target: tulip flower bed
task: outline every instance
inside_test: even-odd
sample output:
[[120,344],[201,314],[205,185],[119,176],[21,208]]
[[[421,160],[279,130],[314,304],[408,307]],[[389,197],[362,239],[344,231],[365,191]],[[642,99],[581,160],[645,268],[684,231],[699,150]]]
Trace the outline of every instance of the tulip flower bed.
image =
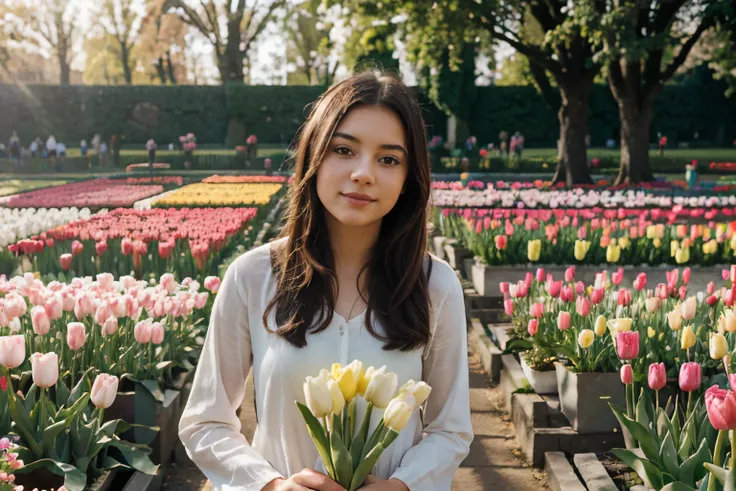
[[169,271],[190,276],[202,277],[215,270],[217,261],[258,230],[251,224],[259,214],[258,208],[217,208],[132,210],[120,208],[106,214],[100,214],[50,230],[34,238],[20,241],[8,247],[13,253],[27,255],[43,274],[82,276],[106,272],[122,275],[133,273],[140,279],[149,274],[156,275]]
[[470,182],[467,188],[442,188],[433,186],[432,201],[435,206],[448,207],[482,207],[520,209],[586,209],[590,208],[607,209],[626,209],[671,208],[675,206],[686,208],[719,208],[736,206],[736,195],[710,195],[690,196],[657,194],[643,190],[601,190],[577,188],[568,190],[542,190],[532,187],[520,187],[516,189],[496,189],[491,182],[487,188],[482,188],[482,183]]
[[78,209],[73,207],[69,208],[36,209],[32,208],[18,209],[10,209],[0,208],[0,249],[19,240],[77,220],[87,220],[91,215],[89,208]]
[[79,181],[47,189],[28,192],[0,199],[0,207],[17,208],[40,208],[85,207],[94,208],[131,206],[134,202],[149,196],[163,192],[163,187],[159,185],[129,185],[122,180],[106,179],[95,179],[86,181]]
[[166,208],[173,207],[205,207],[234,206],[265,205],[271,202],[272,198],[285,187],[281,184],[254,184],[250,183],[240,184],[219,184],[195,183],[181,188],[153,203],[154,207]]
[[[169,387],[180,388],[191,373],[197,359],[211,303],[209,295],[219,288],[219,278],[207,278],[203,284],[209,291],[201,291],[200,283],[188,277],[178,284],[172,274],[164,274],[155,286],[128,276],[116,279],[109,273],[98,274],[96,280],[76,278],[68,285],[57,282],[45,284],[30,273],[9,279],[0,275],[0,435],[17,434],[25,466],[17,471],[17,481],[37,485],[39,476],[30,475],[24,482],[21,474],[44,468],[64,477],[55,486],[65,485],[67,490],[83,490],[88,479],[113,466],[131,467],[145,473],[156,473],[156,468],[147,457],[152,451],[144,445],[133,445],[120,438],[139,419],[124,421],[106,418],[106,414],[134,414],[119,405],[140,405],[144,402],[116,395],[135,386],[137,400],[140,387],[154,402],[163,403],[163,390]],[[149,411],[155,418],[156,404]]]
[[272,176],[250,175],[239,175],[225,176],[213,175],[202,180],[203,183],[218,184],[234,184],[257,183],[286,183],[286,176]]
[[0,180],[0,196],[6,196],[36,189],[45,188],[66,184],[69,181],[61,180],[30,180],[26,179],[22,180],[14,179],[9,180]]
[[125,180],[128,185],[157,184],[167,186],[183,186],[183,176],[155,176],[153,177],[130,177]]
[[[719,489],[712,480],[716,479],[728,490],[736,483],[736,458],[732,458],[727,469],[721,469],[730,446],[732,455],[736,454],[736,437],[728,444],[728,430],[736,428],[736,381],[734,355],[736,348],[736,316],[733,309],[736,302],[736,267],[725,273],[726,286],[719,288],[711,281],[704,292],[689,292],[690,270],[669,272],[667,282],[648,289],[648,277],[642,273],[635,276],[632,289],[622,287],[625,273],[620,269],[612,274],[601,272],[593,284],[587,285],[576,279],[575,267],[571,267],[558,280],[540,268],[517,283],[499,285],[504,294],[504,309],[512,318],[510,350],[520,354],[532,386],[537,374],[549,370],[554,362],[561,409],[574,425],[592,421],[600,425],[609,406],[614,419],[624,431],[628,448],[612,450],[616,456],[638,473],[648,487],[655,489]],[[581,386],[569,383],[571,376],[607,374],[621,382],[598,385],[608,394],[608,401],[584,398]],[[624,393],[622,405],[608,404],[618,393]]]

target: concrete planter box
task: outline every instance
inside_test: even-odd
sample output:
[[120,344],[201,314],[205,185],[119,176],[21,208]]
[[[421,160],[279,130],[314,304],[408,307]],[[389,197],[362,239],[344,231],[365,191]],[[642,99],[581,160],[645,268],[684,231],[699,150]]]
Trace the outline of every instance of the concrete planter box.
[[437,236],[432,238],[433,253],[439,258],[444,260],[446,256],[444,248],[445,244],[448,239],[443,236]]
[[447,256],[447,260],[453,269],[461,269],[463,266],[463,260],[468,257],[473,257],[472,253],[457,242],[457,241],[451,239],[446,241],[444,249]]
[[530,367],[526,361],[523,352],[519,357],[522,370],[527,380],[536,393],[541,395],[556,394],[558,393],[557,375],[556,370],[542,371],[538,371]]
[[[557,279],[563,279],[568,266],[554,265],[529,264],[509,266],[487,265],[478,260],[473,264],[471,279],[475,289],[479,295],[490,296],[501,296],[499,282],[506,282],[515,283],[523,279],[527,271],[535,272],[537,268],[544,268],[546,273],[550,273]],[[647,288],[653,288],[659,283],[666,283],[666,272],[676,268],[672,266],[624,266],[624,281],[621,286],[631,287],[631,283],[639,273],[646,273],[648,278]],[[711,266],[705,267],[691,266],[691,279],[689,285],[689,291],[693,292],[704,291],[708,283],[720,278],[721,270],[731,266]],[[606,269],[610,274],[618,269],[616,265],[598,266],[585,265],[576,267],[575,279],[591,285],[595,280],[595,275]],[[684,267],[678,267],[682,271]]]
[[625,391],[618,372],[608,373],[574,373],[561,363],[555,363],[561,411],[568,419],[572,428],[579,433],[583,434],[596,433],[608,433],[619,429],[618,421],[608,406],[608,402],[620,406],[625,406]]

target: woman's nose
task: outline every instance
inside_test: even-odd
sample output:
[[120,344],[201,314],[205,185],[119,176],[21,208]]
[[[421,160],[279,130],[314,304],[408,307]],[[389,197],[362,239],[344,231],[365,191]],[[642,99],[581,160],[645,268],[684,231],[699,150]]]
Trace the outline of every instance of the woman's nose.
[[366,157],[358,160],[351,176],[352,180],[361,184],[373,184],[375,181],[374,164],[370,157]]

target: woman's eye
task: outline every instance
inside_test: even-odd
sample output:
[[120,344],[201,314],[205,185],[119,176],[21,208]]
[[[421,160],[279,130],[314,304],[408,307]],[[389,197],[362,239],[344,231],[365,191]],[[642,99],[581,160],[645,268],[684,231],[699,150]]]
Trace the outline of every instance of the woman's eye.
[[397,165],[401,162],[400,161],[394,157],[390,156],[386,156],[388,157],[384,157],[380,160],[385,164],[392,165]]
[[340,155],[349,155],[351,152],[349,148],[344,146],[334,147],[334,152]]

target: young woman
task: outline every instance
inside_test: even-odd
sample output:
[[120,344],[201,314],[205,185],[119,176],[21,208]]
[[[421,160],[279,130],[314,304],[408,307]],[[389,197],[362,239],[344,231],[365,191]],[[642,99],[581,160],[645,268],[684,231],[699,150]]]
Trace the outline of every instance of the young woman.
[[[383,454],[361,490],[449,490],[455,471],[468,452],[473,437],[470,419],[465,310],[462,287],[450,266],[427,253],[427,216],[431,182],[424,124],[419,108],[402,82],[391,76],[366,72],[333,86],[315,103],[299,137],[295,174],[282,238],[244,254],[228,268],[214,304],[208,331],[189,400],[178,428],[187,452],[219,491],[312,490],[339,491],[343,488],[319,471],[324,469],[294,401],[304,402],[303,380],[336,362],[346,364],[355,359],[397,374],[400,386],[409,379],[426,381],[432,388],[421,422],[418,410],[396,440]],[[246,377],[253,368],[257,425],[251,447],[241,433],[237,411],[243,400]],[[373,411],[371,429],[381,420],[382,410]],[[358,406],[357,421],[361,421],[366,407]]]

